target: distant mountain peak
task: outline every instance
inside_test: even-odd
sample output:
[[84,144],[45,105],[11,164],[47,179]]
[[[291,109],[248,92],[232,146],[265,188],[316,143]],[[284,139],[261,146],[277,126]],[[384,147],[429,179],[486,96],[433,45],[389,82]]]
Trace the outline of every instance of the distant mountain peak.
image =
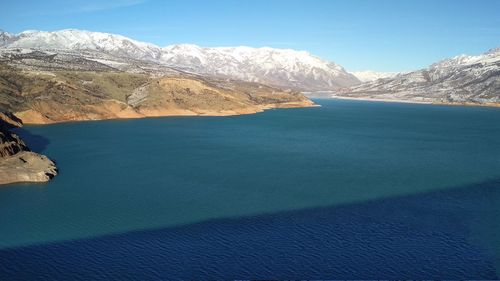
[[496,54],[500,53],[500,47],[496,47],[498,48],[493,48],[487,51],[486,54]]
[[380,72],[369,70],[365,70],[367,71],[357,71],[349,72],[358,78],[361,82],[368,82],[373,81],[384,78],[390,78],[395,76],[399,74],[398,72]]
[[460,55],[437,62],[424,69],[400,74],[390,78],[368,82],[346,89],[338,95],[359,98],[370,98],[394,100],[404,100],[422,102],[455,103],[481,103],[500,104],[500,53],[498,47],[482,54],[473,56],[465,55]]
[[9,33],[0,29],[0,46],[2,46],[11,43],[14,39],[15,41],[15,35]]

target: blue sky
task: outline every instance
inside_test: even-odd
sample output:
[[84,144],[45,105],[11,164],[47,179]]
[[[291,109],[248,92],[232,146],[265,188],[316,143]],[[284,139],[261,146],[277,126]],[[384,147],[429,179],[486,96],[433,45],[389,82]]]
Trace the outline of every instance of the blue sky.
[[14,33],[30,29],[53,31],[68,28],[73,28],[122,34],[137,40],[150,42],[162,46],[177,43],[192,43],[204,46],[226,46],[245,45],[257,47],[264,46],[305,50],[326,59],[335,61],[349,70],[405,71],[424,67],[438,60],[463,53],[478,54],[494,47],[500,47],[500,0],[490,0],[449,1],[445,0],[316,0],[232,0],[188,0],[174,1],[152,0],[127,0],[109,1],[85,0],[49,1],[2,0],[0,12],[0,29]]

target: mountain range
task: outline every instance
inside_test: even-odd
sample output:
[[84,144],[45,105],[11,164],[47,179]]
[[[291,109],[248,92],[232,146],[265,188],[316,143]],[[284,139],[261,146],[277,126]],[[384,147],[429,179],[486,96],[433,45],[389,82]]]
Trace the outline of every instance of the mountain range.
[[498,48],[476,56],[462,55],[435,63],[424,69],[401,73],[367,71],[349,72],[336,63],[324,60],[305,51],[286,49],[240,47],[218,47],[206,48],[190,44],[182,44],[160,47],[153,44],[141,42],[119,35],[97,32],[69,29],[52,32],[38,31],[26,31],[16,34],[0,31],[0,62],[17,68],[33,70],[61,69],[76,71],[117,71],[136,74],[146,74],[158,77],[166,75],[196,75],[215,78],[219,80],[253,82],[287,90],[309,92],[325,97],[402,100],[415,102],[491,104],[500,102],[499,85],[500,57]]
[[461,55],[435,63],[424,69],[395,75],[395,76],[376,80],[335,91],[327,96],[336,97],[411,101],[415,102],[465,104],[479,104],[500,105],[500,47],[475,56]]
[[35,31],[25,31],[18,34],[10,34],[6,32],[0,32],[0,43],[3,54],[15,52],[15,50],[36,50],[56,53],[83,57],[103,63],[113,67],[122,68],[132,60],[136,62],[140,61],[158,65],[157,68],[168,67],[187,72],[261,83],[286,89],[301,90],[331,90],[350,86],[361,83],[355,76],[336,63],[323,60],[305,51],[286,49],[239,47],[227,47],[205,48],[194,45],[186,44],[173,45],[161,47],[148,43],[144,43],[123,36],[98,32],[67,29],[53,32]]

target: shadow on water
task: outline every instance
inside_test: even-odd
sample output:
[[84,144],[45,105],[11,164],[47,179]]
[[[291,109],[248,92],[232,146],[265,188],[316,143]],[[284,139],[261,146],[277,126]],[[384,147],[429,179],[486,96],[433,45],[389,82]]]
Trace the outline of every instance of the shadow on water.
[[46,138],[42,136],[34,134],[28,130],[27,130],[23,128],[17,128],[13,131],[18,135],[22,138],[22,139],[33,152],[41,153],[47,148],[50,143],[49,139]]
[[55,276],[61,279],[122,280],[193,279],[234,279],[243,278],[302,279],[351,278],[418,279],[495,279],[499,278],[500,234],[500,179],[444,191],[376,200],[368,202],[231,219],[220,219],[184,226],[131,232],[85,239],[44,244],[0,250],[0,276],[6,280],[45,280]]

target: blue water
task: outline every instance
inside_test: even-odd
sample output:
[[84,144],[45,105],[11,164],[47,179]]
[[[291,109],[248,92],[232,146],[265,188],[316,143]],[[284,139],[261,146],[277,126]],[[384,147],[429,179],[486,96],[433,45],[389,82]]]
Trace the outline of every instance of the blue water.
[[276,279],[403,278],[494,279],[500,276],[500,110],[495,108],[463,107],[329,100],[317,100],[323,107],[316,108],[271,110],[260,114],[229,117],[184,117],[69,123],[46,126],[27,126],[19,132],[33,149],[44,153],[57,161],[61,174],[48,184],[22,184],[0,188],[0,280],[43,280],[62,279],[122,280],[271,278]]

